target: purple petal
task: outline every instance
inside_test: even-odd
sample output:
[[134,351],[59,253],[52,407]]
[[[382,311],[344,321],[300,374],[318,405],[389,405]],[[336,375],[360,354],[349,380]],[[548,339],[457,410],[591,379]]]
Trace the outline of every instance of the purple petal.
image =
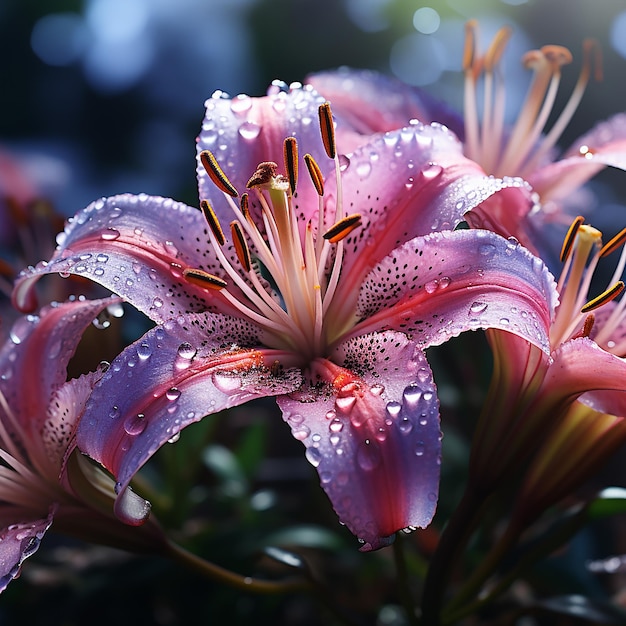
[[299,374],[289,370],[279,375],[272,374],[270,367],[277,358],[283,363],[289,362],[289,355],[266,349],[240,349],[238,345],[248,345],[255,339],[254,328],[238,320],[208,314],[186,317],[153,329],[122,352],[93,391],[77,432],[78,447],[113,473],[118,481],[118,500],[116,511],[125,511],[126,522],[133,518],[126,505],[137,511],[143,505],[127,491],[128,483],[141,466],[166,442],[174,439],[183,428],[209,414],[261,397],[289,392],[300,384]]
[[344,67],[337,70],[321,72],[308,76],[305,82],[311,85],[330,102],[334,113],[352,128],[363,134],[389,131],[407,126],[411,120],[416,119],[423,123],[438,122],[447,126],[462,139],[464,131],[463,117],[442,101],[438,101],[425,91],[407,85],[399,80],[371,70],[358,70]]
[[[198,154],[203,150],[210,150],[215,156],[228,178],[240,194],[246,190],[246,184],[261,162],[272,161],[279,165],[279,171],[284,172],[283,157],[284,139],[291,136],[297,138],[299,154],[310,153],[325,171],[328,162],[321,138],[318,117],[318,108],[325,100],[311,88],[295,85],[283,92],[277,87],[270,88],[267,97],[255,98],[243,95],[227,100],[220,91],[206,101],[206,114],[197,143]],[[197,169],[200,198],[209,200],[219,218],[227,223],[233,219],[231,211],[223,195],[212,182],[198,158]],[[306,169],[301,165],[301,182],[298,186],[296,204],[304,215],[304,225],[318,209],[317,195],[313,186],[305,177]]]
[[[0,593],[5,590],[9,583],[19,576],[24,560],[36,552],[39,547],[41,539],[52,523],[54,514],[50,513],[46,518],[29,521],[23,521],[9,525],[0,530]],[[7,512],[3,511],[3,518]]]
[[277,399],[295,438],[303,442],[308,460],[318,471],[321,483],[341,521],[363,542],[362,550],[376,549],[390,543],[396,531],[428,526],[434,514],[437,500],[441,446],[437,395],[431,371],[422,352],[402,334],[387,332],[353,338],[339,347],[332,356],[334,362],[343,363],[348,370],[320,358],[313,365],[313,375],[328,384],[328,389],[312,394],[306,391]]
[[516,334],[549,352],[549,330],[557,295],[553,277],[539,258],[535,257],[515,241],[504,239],[488,231],[460,230],[433,234],[407,242],[382,261],[368,276],[362,286],[359,297],[357,315],[363,319],[350,334],[388,328],[406,332],[422,347],[440,344],[464,331],[479,328],[499,328]]
[[51,261],[25,271],[18,279],[14,295],[14,304],[23,311],[35,305],[32,293],[33,285],[42,275],[50,273],[73,274],[91,279],[124,298],[155,321],[163,321],[178,314],[216,308],[229,313],[229,307],[216,292],[211,292],[191,284],[182,278],[182,272],[186,267],[199,268],[214,274],[223,273],[207,236],[207,225],[200,211],[169,199],[144,195],[136,196],[125,194],[95,201],[69,221],[64,232],[58,237],[59,245]]

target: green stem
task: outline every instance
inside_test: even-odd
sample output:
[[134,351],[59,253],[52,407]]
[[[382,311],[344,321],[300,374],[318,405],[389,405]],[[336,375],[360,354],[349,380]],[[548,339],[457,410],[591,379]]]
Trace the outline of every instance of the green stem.
[[397,533],[393,546],[393,551],[396,568],[396,572],[398,584],[398,590],[410,624],[413,626],[419,626],[419,621],[417,617],[415,602],[411,592],[407,566],[403,546],[403,539]]
[[487,497],[474,489],[468,484],[461,501],[444,529],[427,574],[424,586],[422,602],[422,626],[441,626],[441,612],[444,594],[452,569],[458,557],[462,554],[480,519]]
[[263,580],[241,575],[205,560],[172,542],[167,542],[166,554],[169,558],[210,579],[232,587],[248,591],[252,593],[275,594],[311,590],[309,581],[302,579],[291,579],[280,581]]

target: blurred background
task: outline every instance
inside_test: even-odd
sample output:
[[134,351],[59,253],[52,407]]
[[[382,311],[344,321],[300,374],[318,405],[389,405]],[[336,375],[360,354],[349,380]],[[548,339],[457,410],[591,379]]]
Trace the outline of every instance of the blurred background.
[[[26,195],[45,196],[61,215],[70,215],[100,196],[129,192],[166,195],[196,206],[195,141],[204,112],[204,100],[216,90],[262,96],[271,80],[301,81],[311,72],[344,65],[381,70],[441,97],[460,109],[462,102],[463,22],[478,17],[484,47],[498,28],[507,23],[515,28],[505,59],[510,101],[521,101],[530,77],[519,62],[525,50],[551,43],[568,46],[575,62],[565,69],[559,102],[564,103],[579,74],[582,39],[592,37],[600,41],[604,56],[604,82],[591,85],[562,141],[564,147],[598,121],[625,109],[623,83],[626,67],[626,6],[623,0],[162,0],[0,0],[0,191],[3,155],[9,154],[24,180]],[[357,552],[353,537],[339,526],[311,468],[271,403],[260,404],[252,411],[245,409],[207,419],[184,432],[176,446],[167,446],[145,476],[155,490],[153,504],[162,522],[196,551],[238,571],[255,573],[259,548],[271,544],[296,546],[333,585],[342,604],[372,616],[372,624],[400,626],[404,623],[393,596],[393,567],[385,551],[365,557]],[[12,584],[0,601],[0,624],[171,624],[210,623],[335,624],[310,598],[256,598],[211,585],[168,564],[46,537],[45,546],[28,562],[21,580]],[[459,494],[465,468],[472,415],[476,415],[488,381],[490,362],[481,333],[468,333],[434,352],[431,358],[441,396],[445,435],[442,499],[434,528],[442,524]],[[573,568],[567,558],[541,572],[550,585],[590,593],[598,589],[597,580]],[[626,544],[602,546],[603,535],[597,531],[578,538],[572,553],[577,563],[605,555],[610,548],[626,554]],[[609,174],[606,178],[613,186],[606,206],[623,205],[624,180]],[[429,531],[411,536],[425,555],[434,536]],[[614,221],[611,233],[624,226],[624,218],[607,209],[604,221]],[[32,263],[50,254],[44,244],[33,251]],[[11,228],[0,214],[0,244]],[[410,571],[423,573],[426,563],[415,557]],[[619,474],[608,482],[625,485],[622,463]],[[457,394],[460,385],[469,392],[463,399]]]
[[570,47],[576,59],[564,72],[563,101],[578,74],[581,43],[586,36],[598,39],[604,51],[605,80],[589,89],[564,141],[569,141],[589,128],[592,123],[624,108],[622,91],[618,90],[626,65],[626,7],[621,0],[367,0],[81,0],[1,0],[0,15],[0,145],[23,155],[28,166],[64,214],[71,214],[98,196],[128,191],[158,193],[196,204],[194,168],[194,140],[202,120],[204,100],[217,88],[232,94],[262,95],[271,80],[300,81],[310,72],[344,65],[375,68],[432,91],[460,106],[463,21],[470,17],[480,18],[484,44],[503,23],[514,25],[515,33],[505,62],[512,89],[524,91],[529,77],[518,62],[522,52],[550,42]]

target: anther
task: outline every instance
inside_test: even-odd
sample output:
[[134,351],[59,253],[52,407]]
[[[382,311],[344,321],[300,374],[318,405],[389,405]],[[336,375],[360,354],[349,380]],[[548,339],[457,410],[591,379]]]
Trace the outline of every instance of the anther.
[[336,155],[336,148],[334,127],[333,118],[329,101],[319,106],[319,117],[322,140],[327,154],[329,158],[334,159]]
[[467,71],[473,68],[475,60],[476,48],[476,42],[477,20],[469,20],[465,25],[465,41],[463,57],[463,70]]
[[583,71],[590,72],[590,68],[593,67],[593,73],[594,79],[598,82],[603,81],[602,49],[596,40],[592,39],[586,39],[583,43]]
[[234,248],[240,263],[246,272],[250,272],[251,268],[251,258],[248,246],[244,236],[243,230],[240,223],[235,220],[230,225]]
[[274,162],[262,162],[257,167],[254,173],[248,181],[246,185],[248,189],[265,186],[271,183],[272,180],[276,175],[278,165]]
[[213,209],[207,200],[202,200],[200,204],[203,215],[211,230],[219,244],[220,245],[224,245],[225,239],[220,223]]
[[626,228],[624,228],[602,247],[600,251],[600,257],[604,257],[610,254],[620,247],[626,242]]
[[206,289],[217,290],[221,290],[227,286],[227,282],[221,278],[198,269],[188,269],[183,270],[183,277],[190,283]]
[[205,150],[200,153],[200,160],[210,178],[217,187],[223,192],[233,197],[237,197],[238,193],[219,165],[214,155],[209,150]]
[[608,302],[614,299],[621,294],[625,286],[622,280],[618,281],[611,287],[584,305],[581,309],[581,313],[586,313],[596,309]]
[[284,158],[285,170],[289,181],[290,189],[292,194],[295,192],[298,175],[298,156],[297,143],[295,137],[287,137],[284,141]]
[[590,314],[585,317],[582,333],[582,337],[589,337],[595,321],[595,316],[592,314]]
[[312,182],[319,196],[324,196],[324,182],[322,174],[320,169],[317,163],[313,157],[308,153],[304,155],[304,160],[306,165]]
[[506,27],[506,26],[499,29],[492,41],[486,54],[484,59],[485,71],[490,72],[497,66],[500,60],[513,31],[511,27]]
[[549,62],[556,68],[572,63],[573,57],[569,49],[558,45],[546,45],[541,48],[541,51]]
[[243,193],[240,199],[240,207],[242,214],[246,220],[246,221],[250,221],[249,202],[249,197],[248,193]]
[[570,253],[577,234],[580,227],[584,222],[584,217],[578,215],[573,221],[564,239],[561,251],[560,258],[561,263],[566,261]]
[[361,224],[361,214],[352,214],[343,218],[333,225],[329,230],[324,233],[323,238],[327,240],[331,243],[337,243],[346,237],[351,232]]

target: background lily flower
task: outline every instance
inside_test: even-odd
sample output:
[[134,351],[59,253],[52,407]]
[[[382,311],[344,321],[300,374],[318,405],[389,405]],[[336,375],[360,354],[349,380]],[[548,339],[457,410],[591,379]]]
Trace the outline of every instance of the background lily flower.
[[[97,201],[70,220],[53,260],[25,272],[16,286],[15,303],[28,308],[34,282],[48,272],[81,273],[121,295],[158,324],[117,358],[91,395],[77,434],[78,447],[111,471],[118,481],[116,511],[123,507],[131,478],[162,444],[202,416],[261,397],[275,396],[294,437],[302,442],[340,519],[363,543],[363,551],[389,544],[396,531],[429,524],[437,502],[441,442],[436,387],[423,350],[470,329],[490,327],[513,331],[545,350],[555,291],[552,278],[539,259],[517,244],[486,231],[434,231],[455,226],[466,211],[515,182],[485,177],[473,161],[463,158],[458,141],[444,128],[418,124],[375,138],[348,155],[336,154],[333,120],[328,105],[310,88],[295,87],[287,93],[274,86],[267,98],[211,98],[198,142],[199,184],[202,212],[165,198],[123,195]],[[311,180],[298,180],[298,148],[307,150],[304,159]],[[228,221],[231,225],[229,238],[221,227]],[[320,117],[321,137],[314,120]]]
[[[16,321],[0,351],[0,592],[19,574],[23,561],[37,550],[43,536],[54,522],[54,528],[77,537],[140,550],[148,546],[159,547],[160,540],[157,527],[152,522],[139,532],[120,522],[109,512],[114,496],[114,482],[97,467],[80,458],[69,457],[72,439],[89,393],[103,373],[103,369],[66,381],[67,365],[74,353],[83,332],[100,312],[117,300],[108,298],[103,300],[80,300],[47,306],[37,315],[29,315]],[[144,520],[148,511],[146,502],[136,496],[126,511],[128,518],[136,523]],[[65,480],[60,477],[66,461],[68,465]]]
[[[532,251],[540,246],[542,224],[553,221],[568,223],[572,218],[562,214],[563,203],[579,188],[607,165],[623,169],[626,164],[626,118],[622,112],[602,122],[577,140],[557,160],[556,145],[576,110],[591,77],[601,79],[600,53],[596,42],[586,41],[583,47],[583,60],[579,78],[569,99],[560,112],[554,109],[561,76],[561,68],[572,61],[572,54],[562,46],[547,46],[528,52],[523,59],[524,65],[533,71],[533,78],[527,95],[513,124],[505,125],[506,79],[499,64],[511,32],[507,26],[499,31],[484,54],[478,52],[478,23],[472,19],[466,26],[466,43],[463,64],[465,76],[464,111],[455,114],[446,103],[436,101],[421,90],[372,71],[343,69],[310,75],[306,81],[332,102],[333,108],[354,130],[367,135],[405,126],[411,118],[426,123],[436,121],[446,125],[464,141],[464,154],[479,163],[486,173],[501,177],[518,176],[528,181],[536,195],[525,194],[520,189],[483,204],[466,217],[468,222],[477,227],[488,228],[505,236],[514,236]],[[558,118],[550,125],[546,121],[556,113]]]

